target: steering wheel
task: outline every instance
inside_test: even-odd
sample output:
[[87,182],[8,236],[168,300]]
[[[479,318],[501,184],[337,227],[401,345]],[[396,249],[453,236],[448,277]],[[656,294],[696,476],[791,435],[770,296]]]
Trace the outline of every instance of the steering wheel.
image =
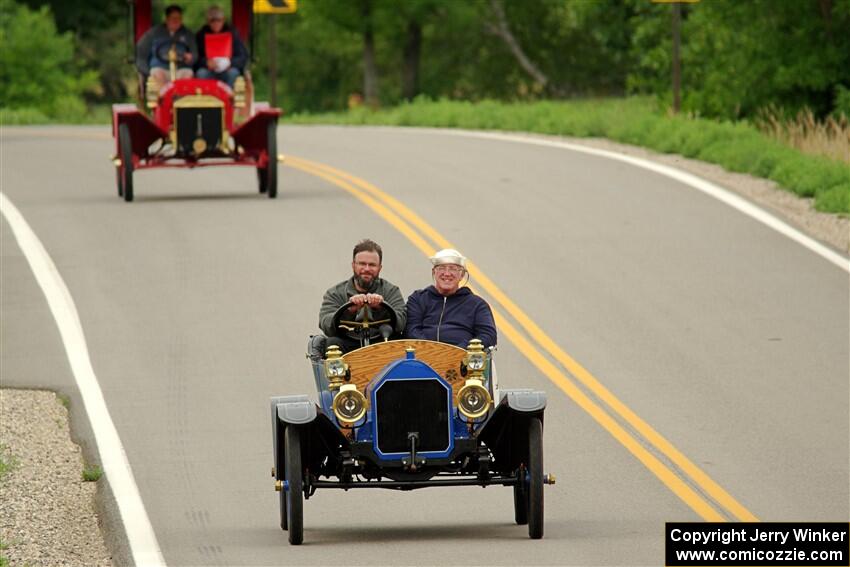
[[157,47],[156,52],[156,57],[160,60],[167,63],[170,62],[169,57],[169,53],[172,47],[174,48],[176,56],[176,64],[179,66],[184,64],[183,60],[184,54],[191,51],[187,43],[178,39],[173,39],[170,41],[164,42]]
[[334,329],[342,330],[347,336],[360,342],[361,346],[367,346],[374,340],[383,336],[384,340],[388,340],[389,335],[384,336],[380,329],[385,325],[390,326],[391,334],[396,331],[397,317],[395,311],[387,306],[380,307],[375,310],[382,315],[386,314],[387,318],[375,320],[370,319],[370,315],[374,316],[373,310],[365,303],[353,315],[348,311],[354,304],[350,301],[340,307],[333,316],[332,325]]

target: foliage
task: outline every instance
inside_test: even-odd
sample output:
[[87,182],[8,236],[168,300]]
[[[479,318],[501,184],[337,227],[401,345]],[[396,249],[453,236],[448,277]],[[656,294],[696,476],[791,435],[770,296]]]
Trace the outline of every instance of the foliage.
[[328,123],[447,127],[506,130],[585,137],[601,137],[715,163],[733,171],[748,173],[776,181],[782,187],[804,197],[814,197],[816,209],[850,215],[850,168],[846,164],[802,153],[766,136],[753,126],[743,122],[732,123],[685,116],[672,116],[660,111],[653,99],[634,97],[619,99],[594,99],[568,102],[506,103],[489,100],[478,103],[442,99],[436,101],[423,97],[413,102],[377,112],[362,108],[343,114],[295,115],[288,118],[291,123]]
[[8,448],[4,445],[0,444],[0,481],[10,471],[17,465],[16,459],[8,453]]
[[87,464],[84,468],[82,473],[82,477],[83,481],[88,482],[95,482],[99,480],[102,476],[103,472],[100,466]]
[[[734,0],[713,0],[689,6],[684,12],[681,33],[682,88],[683,108],[707,116],[729,118],[752,116],[761,108],[768,105],[788,108],[795,112],[808,105],[821,118],[834,108],[837,85],[850,83],[850,34],[845,33],[850,26],[850,0],[752,0],[745,2]],[[629,75],[629,84],[633,91],[654,93],[666,101],[670,99],[670,8],[666,4],[641,8],[641,18],[634,22],[633,44],[637,60],[634,71]]]
[[[268,68],[272,47],[268,45],[269,29],[275,25],[278,73],[275,82],[279,105],[289,112],[343,110],[364,95],[365,37],[368,29],[374,39],[375,75],[380,105],[392,105],[420,94],[436,99],[525,101],[569,97],[616,96],[628,93],[650,94],[668,106],[671,100],[671,5],[643,0],[602,0],[567,2],[560,0],[467,0],[460,2],[440,0],[314,0],[300,2],[297,14],[255,16],[253,77],[259,97],[269,96]],[[818,118],[850,112],[850,33],[850,0],[713,0],[682,5],[681,44],[683,104],[686,111],[702,116],[730,119],[755,116],[766,105],[787,109],[792,114],[808,106]],[[84,3],[44,0],[0,0],[3,25],[0,73],[0,104],[5,107],[29,106],[53,117],[68,110],[52,108],[56,92],[84,98],[88,104],[124,101],[135,94],[135,71],[126,61],[133,48],[128,33],[128,6],[114,0],[90,0]],[[547,81],[541,85],[524,70],[502,36],[496,33],[494,5],[502,6],[511,35]],[[207,2],[184,2],[184,21],[192,30],[201,26]],[[159,21],[167,0],[153,0],[153,21]],[[26,56],[37,49],[41,57],[31,62]]]
[[73,38],[68,33],[58,34],[49,9],[43,6],[35,12],[10,0],[0,0],[0,108],[35,108],[49,115],[57,115],[70,109],[79,110],[80,96],[97,85],[97,72],[82,70],[75,59]]

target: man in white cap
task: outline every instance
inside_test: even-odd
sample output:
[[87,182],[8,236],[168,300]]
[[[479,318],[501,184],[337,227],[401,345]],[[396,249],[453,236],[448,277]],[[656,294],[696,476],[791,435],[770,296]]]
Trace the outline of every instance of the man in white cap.
[[[225,12],[218,6],[212,6],[207,9],[207,24],[198,31],[196,38],[196,42],[198,49],[198,66],[196,74],[197,78],[206,79],[215,79],[226,83],[233,89],[237,77],[243,75],[249,59],[248,51],[236,30],[231,28],[225,20]],[[210,52],[214,48],[220,50],[220,53]]]
[[465,348],[471,339],[476,338],[481,340],[485,347],[495,346],[497,341],[497,332],[491,308],[484,299],[476,295],[467,287],[461,285],[467,275],[466,268],[466,258],[455,249],[444,249],[431,256],[433,285],[413,292],[407,300],[407,325],[404,335],[409,338],[431,340],[449,343]]

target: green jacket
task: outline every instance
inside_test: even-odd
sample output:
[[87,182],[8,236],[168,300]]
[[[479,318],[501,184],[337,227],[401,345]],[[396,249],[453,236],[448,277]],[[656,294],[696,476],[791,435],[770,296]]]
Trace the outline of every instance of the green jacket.
[[[319,327],[326,336],[337,336],[337,329],[332,328],[333,316],[340,307],[349,301],[349,298],[360,293],[354,286],[353,276],[327,290],[324,295],[319,315]],[[406,309],[403,295],[397,286],[381,278],[376,278],[367,292],[379,294],[384,298],[384,307],[389,307],[395,312],[397,320],[394,331],[399,334],[403,332],[406,322]],[[376,316],[380,318],[380,312]]]

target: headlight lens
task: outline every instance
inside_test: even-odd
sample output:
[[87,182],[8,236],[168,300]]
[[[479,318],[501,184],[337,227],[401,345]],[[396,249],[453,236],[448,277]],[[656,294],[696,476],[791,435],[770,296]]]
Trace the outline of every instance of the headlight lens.
[[328,377],[340,378],[345,376],[346,370],[346,366],[345,362],[341,359],[327,359],[325,363],[326,372]]
[[489,409],[491,402],[490,394],[479,380],[469,379],[461,389],[458,394],[458,408],[462,415],[470,419],[478,418],[486,414]]
[[469,370],[476,371],[483,370],[485,362],[485,355],[482,353],[475,353],[469,355],[467,365]]
[[361,419],[365,415],[366,409],[366,399],[364,395],[357,390],[355,385],[351,384],[347,384],[342,386],[333,401],[332,408],[336,416],[340,421],[351,422],[355,422]]

